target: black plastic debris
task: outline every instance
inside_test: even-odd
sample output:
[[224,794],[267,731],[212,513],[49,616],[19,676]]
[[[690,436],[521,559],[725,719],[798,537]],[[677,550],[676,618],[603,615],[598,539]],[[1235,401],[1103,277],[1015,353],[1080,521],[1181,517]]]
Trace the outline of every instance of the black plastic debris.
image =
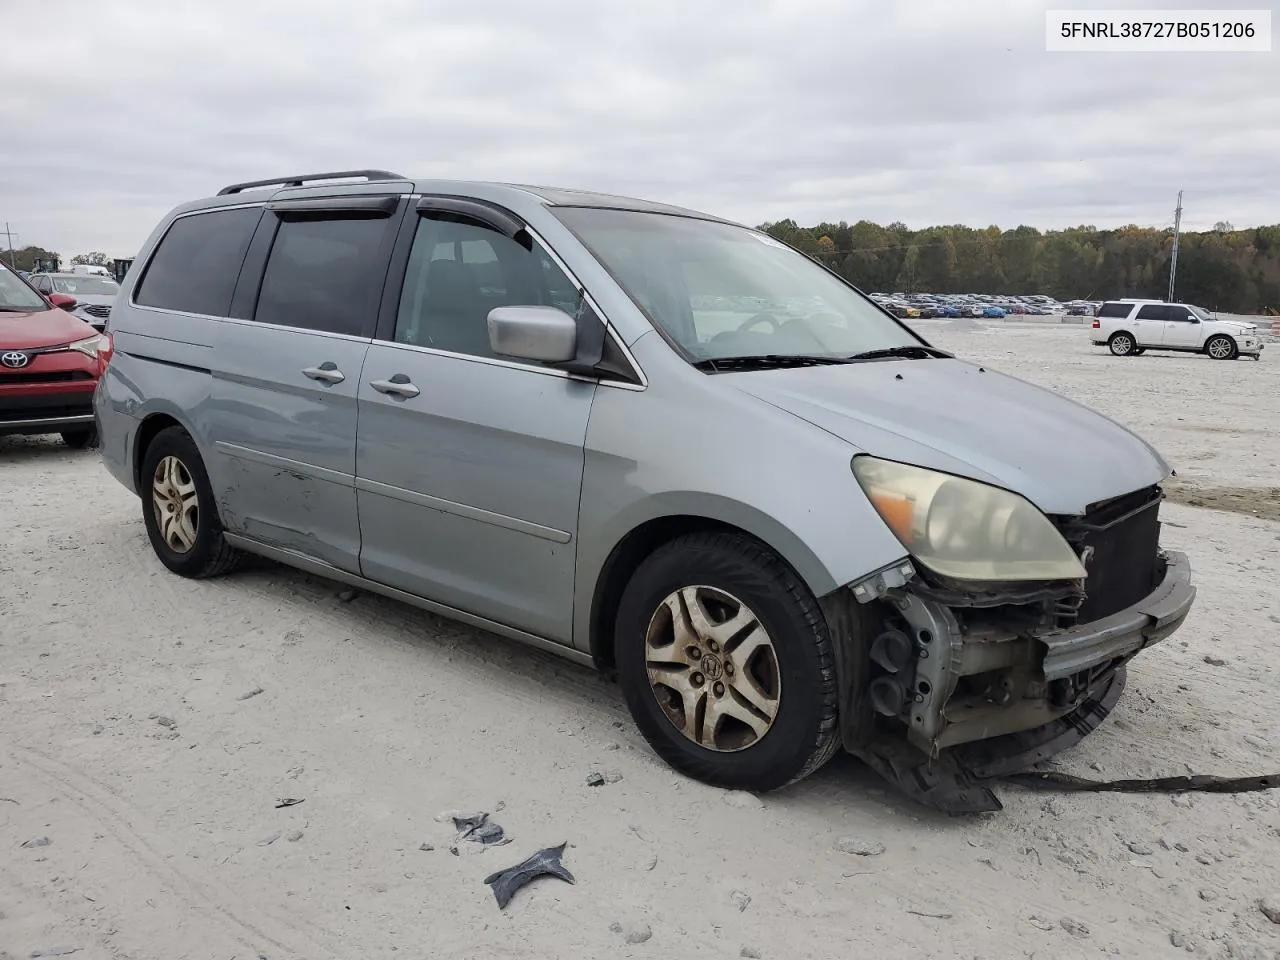
[[277,809],[285,808],[302,803],[305,800],[298,798],[284,798],[279,800],[275,807]]
[[454,817],[453,822],[459,833],[458,840],[465,840],[486,845],[501,845],[510,842],[501,826],[490,820],[488,812],[482,812],[469,817]]
[[571,884],[575,884],[576,880],[561,861],[567,842],[557,846],[540,850],[518,865],[492,874],[485,878],[484,883],[491,887],[500,910],[505,908],[517,891],[530,882],[542,876],[556,877]]

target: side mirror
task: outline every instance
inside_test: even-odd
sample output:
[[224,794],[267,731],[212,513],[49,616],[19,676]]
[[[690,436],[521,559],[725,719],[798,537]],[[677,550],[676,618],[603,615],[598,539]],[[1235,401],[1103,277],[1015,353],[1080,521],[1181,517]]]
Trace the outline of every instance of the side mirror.
[[53,293],[48,295],[48,299],[52,305],[67,311],[73,311],[77,305],[77,300],[72,296],[60,293]]
[[558,308],[545,306],[509,306],[495,308],[489,312],[487,320],[490,347],[497,355],[539,362],[562,363],[574,360],[577,352],[577,325],[574,319]]

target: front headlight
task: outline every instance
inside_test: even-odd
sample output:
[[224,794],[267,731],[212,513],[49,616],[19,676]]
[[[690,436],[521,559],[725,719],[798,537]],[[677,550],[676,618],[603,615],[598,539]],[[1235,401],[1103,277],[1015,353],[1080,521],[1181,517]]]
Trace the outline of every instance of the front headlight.
[[998,487],[915,466],[859,455],[852,460],[853,472],[876,510],[912,556],[937,574],[954,579],[977,581],[1038,581],[1086,578],[1088,572],[1051,521],[1024,497]]
[[68,344],[68,348],[79,352],[91,358],[97,358],[103,339],[101,335],[94,336]]

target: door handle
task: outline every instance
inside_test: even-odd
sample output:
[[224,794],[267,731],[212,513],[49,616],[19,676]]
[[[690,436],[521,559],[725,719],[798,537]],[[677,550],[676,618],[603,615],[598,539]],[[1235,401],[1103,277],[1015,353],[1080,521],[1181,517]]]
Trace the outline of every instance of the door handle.
[[401,374],[396,374],[387,380],[376,380],[370,381],[370,386],[377,391],[384,394],[405,398],[417,397],[421,391],[412,383],[407,375]]
[[332,361],[327,361],[316,367],[309,367],[302,370],[303,376],[331,385],[345,381],[345,376]]

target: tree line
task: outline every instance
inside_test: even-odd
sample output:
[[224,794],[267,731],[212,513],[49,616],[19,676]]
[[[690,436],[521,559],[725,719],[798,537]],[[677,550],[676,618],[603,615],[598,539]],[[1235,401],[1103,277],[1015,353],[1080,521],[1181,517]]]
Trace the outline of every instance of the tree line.
[[[912,230],[900,221],[884,226],[867,221],[827,223],[805,228],[790,219],[760,225],[760,229],[797,247],[866,291],[955,293],[1044,294],[1063,300],[1095,300],[1127,297],[1166,298],[1174,231],[1131,226],[1103,231],[1090,225],[1045,233],[1027,225],[1004,231],[994,225],[983,229],[954,225]],[[1174,298],[1216,311],[1247,314],[1280,313],[1280,224],[1241,231],[1224,222],[1205,232],[1183,232],[1180,237]]]
[[[30,245],[20,248],[0,250],[0,261],[16,270],[34,271],[41,261],[57,260],[63,262],[59,255],[38,246]],[[67,263],[75,266],[80,264],[110,266],[111,261],[104,252],[95,251],[88,253],[74,255]]]

